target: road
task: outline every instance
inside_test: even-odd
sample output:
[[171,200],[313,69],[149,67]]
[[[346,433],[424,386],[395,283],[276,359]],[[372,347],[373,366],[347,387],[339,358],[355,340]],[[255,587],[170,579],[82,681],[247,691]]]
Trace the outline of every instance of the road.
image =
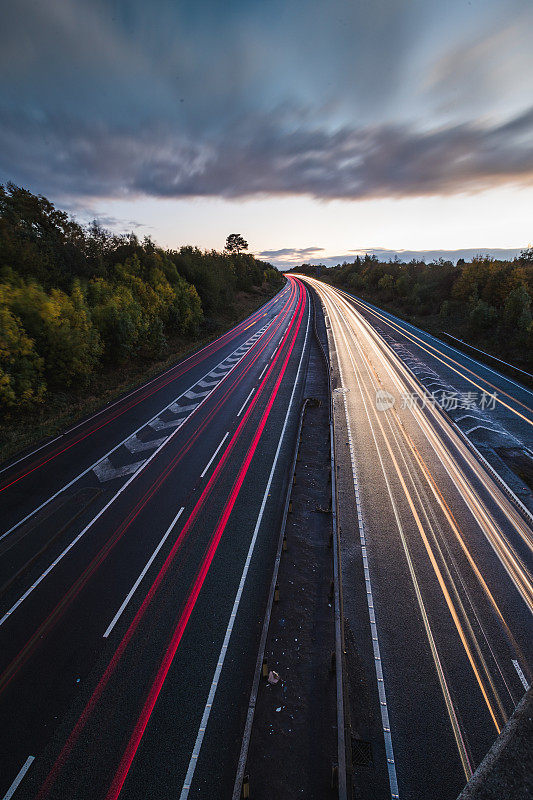
[[380,334],[403,362],[414,374],[426,394],[445,398],[441,404],[450,418],[505,480],[529,510],[533,513],[533,494],[530,487],[516,474],[516,470],[529,472],[531,482],[533,475],[533,391],[510,377],[478,361],[428,333],[371,304],[343,292],[343,296],[355,305],[360,313]]
[[291,457],[308,352],[310,307],[307,290],[299,280],[291,277],[282,291],[256,313],[211,344],[51,442],[4,466],[0,474],[2,537],[0,541],[0,661],[1,751],[0,798],[66,798],[227,797],[231,789],[273,560],[285,474]]
[[[432,402],[402,402],[402,398],[424,395],[424,380],[450,386],[451,374],[462,389],[470,381],[499,392],[507,426],[518,441],[530,434],[533,415],[526,391],[456,351],[446,353],[431,340],[421,338],[409,352],[405,343],[420,333],[319,281],[303,278],[317,289],[324,305],[334,366],[334,405],[339,482],[343,500],[339,512],[343,553],[343,581],[347,624],[359,633],[356,638],[371,689],[380,740],[375,751],[382,760],[386,779],[381,797],[454,799],[504,725],[531,679],[533,590],[532,567],[533,534],[530,517],[520,500],[508,492],[450,414]],[[487,420],[485,408],[475,416]]]

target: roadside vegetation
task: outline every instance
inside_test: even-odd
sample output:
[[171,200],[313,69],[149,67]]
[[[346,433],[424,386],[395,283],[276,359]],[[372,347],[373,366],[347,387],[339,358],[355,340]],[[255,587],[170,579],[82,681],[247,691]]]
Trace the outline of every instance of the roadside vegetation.
[[[320,277],[328,282],[374,303],[439,336],[444,331],[530,372],[533,366],[533,320],[531,304],[533,296],[533,248],[529,248],[512,261],[502,261],[480,256],[469,262],[459,259],[458,264],[442,260],[428,264],[414,260],[408,263],[398,261],[380,262],[376,257],[368,255],[329,269],[321,268]],[[312,275],[316,273],[316,266],[305,265],[297,269]]]
[[105,393],[107,398],[156,371],[251,312],[282,285],[285,279],[275,268],[242,251],[248,247],[239,234],[230,235],[226,252],[203,252],[191,245],[175,250],[162,250],[147,236],[141,242],[135,234],[113,235],[94,223],[86,229],[42,196],[37,196],[22,188],[9,184],[0,187],[0,413],[2,418],[0,429],[26,427],[39,419],[43,424],[39,432],[45,436],[48,412],[75,408],[78,415],[85,413]]

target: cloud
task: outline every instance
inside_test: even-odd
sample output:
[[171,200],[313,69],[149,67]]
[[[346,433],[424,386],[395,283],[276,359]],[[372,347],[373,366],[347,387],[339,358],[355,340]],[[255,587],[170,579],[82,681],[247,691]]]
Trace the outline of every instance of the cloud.
[[86,225],[95,221],[99,226],[117,233],[122,233],[143,229],[141,228],[149,229],[154,227],[133,219],[127,219],[121,218],[108,214],[103,214],[96,209],[92,207],[76,201],[72,201],[65,205],[65,210],[82,225]]
[[270,259],[274,258],[292,260],[299,260],[304,259],[314,253],[322,252],[325,248],[317,247],[308,247],[306,248],[286,248],[275,250],[266,250],[256,254],[261,258]]
[[[287,248],[276,252],[288,254],[280,259],[275,256],[267,259],[280,269],[285,270],[300,266],[303,263],[333,267],[343,263],[350,263],[354,261],[356,256],[375,255],[378,260],[386,262],[397,258],[404,263],[412,260],[423,261],[427,263],[441,259],[455,263],[461,258],[469,262],[475,257],[482,257],[486,256],[496,259],[511,260],[520,254],[526,247],[519,248],[468,248],[452,250],[398,250],[383,248],[362,248],[351,250],[343,254],[318,258],[302,258],[297,255],[303,251],[297,249]],[[258,257],[266,257],[266,251]]]
[[[4,78],[0,92],[0,180],[13,180],[55,198],[225,197],[304,195],[326,200],[413,196],[476,191],[504,183],[526,185],[533,181],[533,111],[523,107],[532,100],[525,69],[531,58],[526,24],[529,3],[524,0],[478,0],[466,6],[463,0],[377,0],[352,4],[343,0],[269,0],[262,3],[158,0],[149,5],[139,0],[52,0],[44,4],[19,0],[7,4],[0,33],[0,69]],[[503,95],[501,83],[513,87],[514,102],[506,117],[483,104],[488,96]],[[510,19],[503,37],[497,38],[495,9]],[[479,98],[478,111],[473,111],[472,96]],[[501,61],[507,65],[501,78]]]
[[57,114],[37,121],[22,113],[5,113],[0,133],[0,176],[9,180],[13,163],[18,165],[16,180],[48,193],[94,197],[133,197],[137,196],[174,197],[214,196],[230,198],[259,196],[304,195],[322,199],[351,199],[431,195],[478,191],[501,184],[533,185],[533,108],[501,123],[473,122],[422,130],[414,126],[386,125],[363,127],[344,127],[331,133],[320,129],[290,128],[282,114],[243,119],[212,136],[193,139],[162,126],[143,125],[135,129],[111,127],[102,123],[84,124]]

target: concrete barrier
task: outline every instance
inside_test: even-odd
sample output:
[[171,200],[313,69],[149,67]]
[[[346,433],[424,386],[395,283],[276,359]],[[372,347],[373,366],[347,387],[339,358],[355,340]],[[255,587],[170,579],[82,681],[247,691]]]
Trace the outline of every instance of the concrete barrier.
[[512,716],[460,795],[457,800],[531,800],[533,796],[533,688],[530,688],[519,703]]

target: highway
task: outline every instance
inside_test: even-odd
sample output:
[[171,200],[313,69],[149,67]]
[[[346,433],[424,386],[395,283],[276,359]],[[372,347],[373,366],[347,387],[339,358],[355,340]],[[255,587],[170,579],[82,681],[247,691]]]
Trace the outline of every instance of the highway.
[[430,334],[367,302],[343,292],[344,296],[355,304],[362,316],[376,329],[406,366],[412,371],[426,394],[445,398],[441,404],[448,415],[488,461],[494,469],[506,479],[528,509],[533,513],[533,494],[530,487],[518,478],[509,467],[528,469],[533,476],[533,391],[510,377],[460,351]]
[[[475,436],[511,436],[520,448],[531,442],[532,394],[512,381],[385,313],[321,282],[299,276],[317,289],[325,310],[330,348],[333,352],[334,407],[338,474],[342,503],[339,509],[346,621],[358,634],[356,641],[372,694],[375,727],[380,739],[374,751],[382,760],[385,790],[378,797],[455,799],[507,720],[531,680],[533,588],[532,571],[533,531],[525,500],[510,493],[478,447],[488,442]],[[410,398],[445,389],[462,392],[485,391],[499,395],[494,408],[471,409],[475,422],[460,421],[461,408],[442,408],[435,402],[409,402]]]
[[149,798],[228,797],[231,792],[278,533],[280,505],[293,446],[307,364],[311,306],[305,285],[291,276],[282,291],[250,317],[207,346],[52,441],[5,464],[0,472],[1,535],[0,542],[0,674],[1,742],[0,798]]

